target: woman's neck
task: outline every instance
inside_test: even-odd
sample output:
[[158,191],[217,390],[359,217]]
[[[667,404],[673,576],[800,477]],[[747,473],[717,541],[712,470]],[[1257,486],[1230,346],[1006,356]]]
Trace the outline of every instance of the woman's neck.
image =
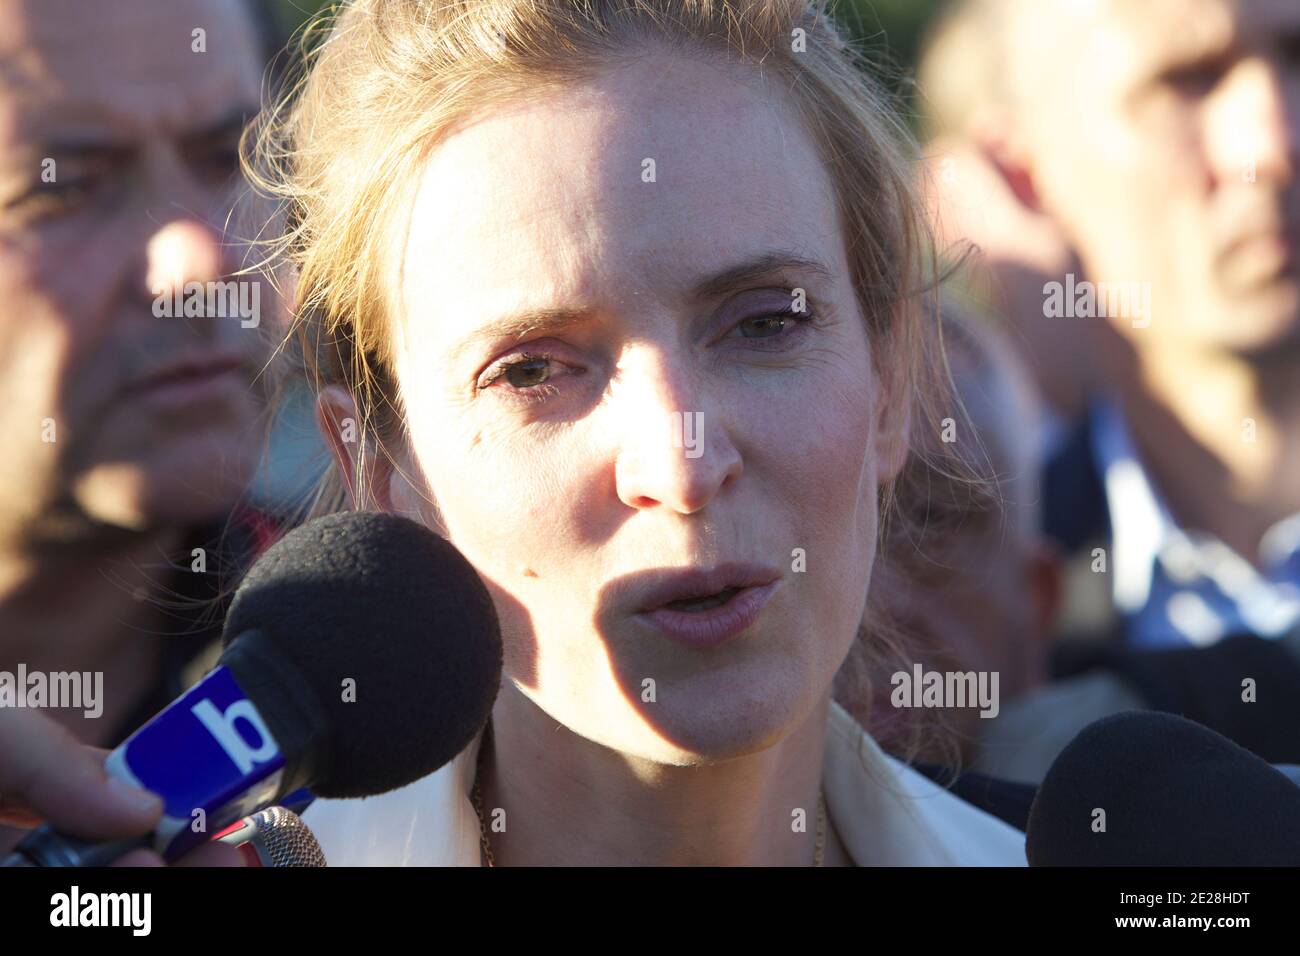
[[[480,783],[485,814],[490,823],[496,809],[504,810],[504,832],[489,832],[495,865],[626,865],[649,866],[698,865],[812,865],[814,856],[828,698],[824,698],[795,730],[781,742],[758,753],[708,766],[677,767],[641,760],[594,743],[559,725],[513,685],[505,686],[494,709],[489,752],[480,763]],[[843,865],[850,861],[830,820],[826,821],[824,865]]]

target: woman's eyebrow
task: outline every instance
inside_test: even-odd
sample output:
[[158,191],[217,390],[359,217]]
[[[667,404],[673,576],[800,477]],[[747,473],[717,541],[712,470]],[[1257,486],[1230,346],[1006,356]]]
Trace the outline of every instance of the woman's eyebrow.
[[560,308],[556,309],[540,308],[515,313],[477,329],[454,346],[451,353],[454,361],[480,344],[520,338],[538,333],[552,333],[564,330],[590,318],[592,314],[589,310]]
[[[690,294],[695,299],[716,298],[742,286],[788,271],[802,271],[829,280],[835,275],[825,264],[787,251],[771,250],[698,278],[692,284]],[[555,333],[565,330],[592,318],[594,313],[587,309],[561,308],[537,308],[515,313],[476,329],[452,348],[451,356],[454,361],[482,343],[519,339],[530,335]]]
[[752,257],[732,266],[697,279],[692,288],[692,295],[698,299],[714,298],[747,284],[767,278],[784,271],[800,271],[810,273],[827,280],[833,279],[833,272],[823,263],[785,250],[771,250]]

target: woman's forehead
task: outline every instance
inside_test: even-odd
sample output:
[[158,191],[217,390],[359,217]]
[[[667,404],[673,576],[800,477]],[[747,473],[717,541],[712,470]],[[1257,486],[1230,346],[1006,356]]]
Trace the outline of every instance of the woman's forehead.
[[406,239],[403,287],[407,307],[434,294],[442,305],[467,298],[486,313],[517,304],[518,295],[576,297],[606,294],[601,282],[642,285],[641,292],[669,292],[705,267],[761,248],[794,246],[810,259],[831,260],[838,254],[836,205],[829,176],[799,117],[771,84],[759,84],[714,67],[677,59],[666,72],[640,62],[581,87],[559,90],[480,119],[446,139],[428,156]]

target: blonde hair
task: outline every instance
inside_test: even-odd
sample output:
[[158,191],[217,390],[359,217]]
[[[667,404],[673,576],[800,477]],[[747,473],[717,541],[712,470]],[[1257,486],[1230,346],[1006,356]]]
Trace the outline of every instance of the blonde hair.
[[[388,297],[386,236],[400,211],[409,208],[422,158],[460,121],[495,104],[586,79],[655,45],[684,55],[719,54],[759,67],[782,81],[836,184],[851,279],[881,375],[903,376],[899,393],[917,398],[912,427],[926,428],[933,418],[926,405],[940,395],[934,361],[943,355],[927,333],[938,328],[922,321],[919,296],[931,265],[927,227],[913,182],[911,135],[884,88],[870,77],[871,63],[845,39],[822,0],[353,0],[307,27],[301,38],[302,72],[244,139],[246,172],[255,186],[278,201],[283,233],[272,245],[270,264],[287,264],[294,274],[296,307],[287,349],[317,386],[344,385],[356,399],[363,432],[380,450],[403,437],[402,410],[393,375],[393,317]],[[836,678],[852,701],[864,694],[865,661],[855,660]],[[343,507],[341,488],[333,478],[313,502],[315,513]],[[354,479],[359,490],[367,468],[360,463]],[[855,659],[876,642],[865,637]]]

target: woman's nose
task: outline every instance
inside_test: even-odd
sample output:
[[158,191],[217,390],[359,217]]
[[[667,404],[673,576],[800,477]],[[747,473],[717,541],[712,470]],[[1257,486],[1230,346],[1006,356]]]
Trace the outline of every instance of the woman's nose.
[[739,478],[743,468],[741,455],[730,437],[718,404],[704,400],[700,390],[677,386],[664,375],[639,380],[635,386],[624,379],[618,390],[619,397],[609,410],[614,419],[618,435],[614,477],[619,498],[628,506],[639,509],[665,507],[682,514],[693,514],[705,508],[725,486]]

